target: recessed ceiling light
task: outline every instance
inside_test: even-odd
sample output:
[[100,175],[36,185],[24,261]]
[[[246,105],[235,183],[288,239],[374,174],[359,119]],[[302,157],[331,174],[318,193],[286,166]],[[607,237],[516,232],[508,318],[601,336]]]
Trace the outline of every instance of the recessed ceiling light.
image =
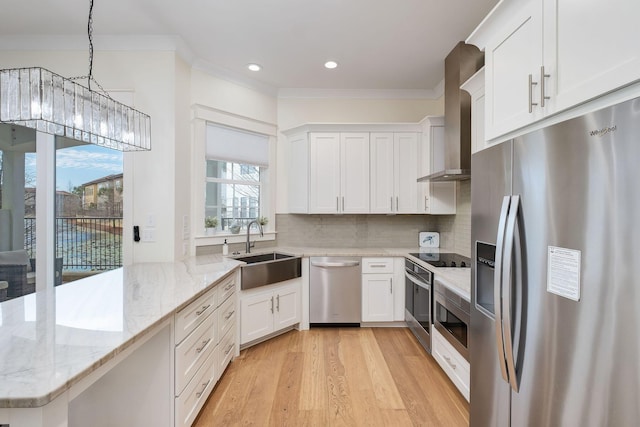
[[247,68],[252,71],[259,71],[261,70],[261,66],[258,64],[252,63],[247,65]]
[[323,65],[328,69],[334,69],[338,66],[337,62],[333,61],[328,61]]

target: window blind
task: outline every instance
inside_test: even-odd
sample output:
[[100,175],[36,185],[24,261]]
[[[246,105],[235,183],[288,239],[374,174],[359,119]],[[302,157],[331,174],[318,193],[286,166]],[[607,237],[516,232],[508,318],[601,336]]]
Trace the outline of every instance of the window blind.
[[267,167],[269,162],[269,151],[268,136],[212,124],[207,124],[206,133],[206,158],[211,159],[222,160],[237,163],[243,163]]

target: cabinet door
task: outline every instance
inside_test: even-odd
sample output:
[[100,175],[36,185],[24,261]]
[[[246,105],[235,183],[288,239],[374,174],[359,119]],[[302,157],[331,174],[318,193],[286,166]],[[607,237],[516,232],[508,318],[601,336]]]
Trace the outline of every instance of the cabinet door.
[[254,295],[242,297],[241,302],[241,345],[264,336],[274,331],[273,319],[275,307],[275,299],[273,293],[263,293]]
[[340,211],[344,213],[369,213],[369,183],[370,179],[369,168],[369,133],[342,133],[340,137],[341,157],[340,155],[341,167],[341,190]]
[[394,167],[396,180],[394,184],[395,190],[395,212],[400,213],[418,213],[418,186],[417,182],[418,174],[418,134],[414,132],[408,133],[394,133]]
[[640,2],[636,0],[582,0],[578,2],[567,0],[544,0],[545,21],[545,70],[550,76],[547,80],[546,94],[551,96],[550,103],[557,112],[640,79],[640,50],[637,45],[640,38]]
[[386,132],[382,133],[370,133],[370,203],[371,213],[392,213],[395,206],[394,193],[394,142],[393,133]]
[[[492,139],[530,123],[542,116],[539,93],[539,76],[542,63],[542,1],[528,1],[515,16],[510,25],[502,29],[485,48],[486,92],[486,130],[487,139]],[[534,106],[530,113],[530,103],[539,104]],[[529,74],[532,78],[533,85],[529,85]]]
[[300,322],[301,317],[300,308],[300,295],[299,288],[296,284],[295,286],[286,286],[274,292],[275,294],[274,330],[276,331]]
[[393,274],[364,274],[362,277],[362,322],[368,322],[393,321],[394,317]]
[[340,213],[340,133],[310,133],[310,174],[309,197],[309,213]]
[[288,180],[289,184],[288,189],[288,197],[290,213],[308,213],[309,189],[309,150],[308,133],[303,133],[289,139],[289,161]]

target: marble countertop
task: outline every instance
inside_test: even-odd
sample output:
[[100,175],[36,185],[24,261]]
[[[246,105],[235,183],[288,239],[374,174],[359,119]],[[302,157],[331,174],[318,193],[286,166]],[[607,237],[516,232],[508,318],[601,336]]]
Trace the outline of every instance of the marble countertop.
[[[200,295],[242,263],[221,255],[209,255],[190,258],[182,262],[136,264],[72,282],[46,292],[39,292],[0,303],[0,408],[43,406],[124,350]],[[256,254],[275,250],[303,257],[320,256],[407,257],[433,272],[452,290],[468,300],[470,292],[470,268],[437,268],[408,254],[421,251],[417,248],[341,248],[293,247],[279,246],[257,250]],[[443,248],[423,252],[453,252]]]
[[471,268],[449,268],[435,267],[419,259],[409,255],[411,253],[421,252],[432,253],[443,253],[456,252],[447,248],[419,248],[415,247],[409,248],[331,248],[307,247],[299,247],[277,246],[278,247],[264,248],[254,251],[256,254],[277,251],[303,257],[322,256],[343,256],[366,257],[409,257],[410,259],[423,267],[432,271],[437,278],[441,279],[442,283],[468,301],[470,301],[470,292]]
[[0,303],[0,408],[43,406],[124,350],[208,289],[242,263],[219,255],[188,258],[185,262],[136,264],[59,286],[51,291],[39,292]]

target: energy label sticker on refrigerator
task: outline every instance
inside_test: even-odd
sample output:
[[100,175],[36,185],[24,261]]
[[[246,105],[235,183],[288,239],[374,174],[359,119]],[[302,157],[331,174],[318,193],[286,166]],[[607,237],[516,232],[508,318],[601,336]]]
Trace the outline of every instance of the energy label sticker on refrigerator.
[[575,301],[580,301],[580,279],[581,251],[564,248],[549,246],[548,253],[547,291]]

